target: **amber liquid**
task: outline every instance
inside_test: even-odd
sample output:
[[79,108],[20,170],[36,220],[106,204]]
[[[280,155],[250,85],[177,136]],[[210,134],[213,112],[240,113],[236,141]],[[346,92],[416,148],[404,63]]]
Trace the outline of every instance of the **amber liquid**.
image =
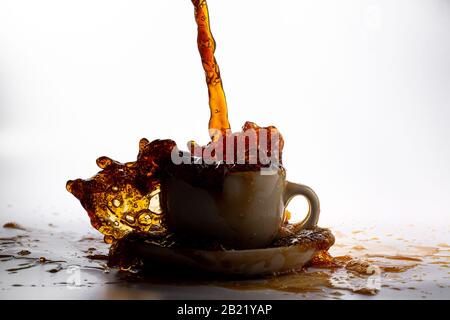
[[228,111],[225,93],[224,92],[219,66],[214,55],[216,46],[210,27],[210,20],[208,6],[205,0],[191,0],[195,8],[195,18],[198,28],[198,36],[197,43],[200,54],[208,88],[210,113],[209,131],[212,141],[217,141],[219,137],[227,132],[227,130],[231,130],[230,124],[228,118]]

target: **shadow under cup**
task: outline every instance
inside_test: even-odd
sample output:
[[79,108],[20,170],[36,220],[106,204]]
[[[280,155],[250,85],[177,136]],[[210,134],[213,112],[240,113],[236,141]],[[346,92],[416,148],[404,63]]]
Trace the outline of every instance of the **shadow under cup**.
[[166,214],[166,220],[169,230],[180,235],[199,241],[211,241],[236,249],[253,249],[266,248],[280,235],[281,229],[285,223],[285,210],[290,200],[297,195],[305,196],[309,203],[309,212],[304,221],[291,225],[291,230],[296,233],[302,229],[317,226],[320,210],[319,199],[311,188],[286,181],[284,170],[280,170],[273,175],[265,175],[258,171],[233,172],[224,176],[221,186],[217,188],[208,188],[195,186],[179,178],[169,177],[162,182],[161,204]]

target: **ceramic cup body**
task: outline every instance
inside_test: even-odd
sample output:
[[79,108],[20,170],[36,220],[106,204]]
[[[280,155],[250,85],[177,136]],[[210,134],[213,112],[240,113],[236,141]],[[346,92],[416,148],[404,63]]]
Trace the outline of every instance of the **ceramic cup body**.
[[167,225],[171,231],[200,240],[210,240],[218,242],[236,249],[250,249],[265,248],[280,234],[280,230],[285,220],[285,209],[290,200],[297,195],[302,195],[306,197],[310,204],[309,214],[305,220],[295,226],[297,230],[316,225],[319,213],[319,202],[314,192],[308,187],[291,183],[286,181],[284,171],[280,171],[275,175],[263,175],[259,172],[243,172],[231,173],[224,178],[223,185],[220,191],[195,187],[182,180],[173,177],[166,179],[162,185],[162,204],[166,217]]

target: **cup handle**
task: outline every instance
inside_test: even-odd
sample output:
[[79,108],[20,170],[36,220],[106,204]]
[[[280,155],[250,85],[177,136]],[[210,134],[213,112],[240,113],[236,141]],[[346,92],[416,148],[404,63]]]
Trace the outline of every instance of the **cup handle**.
[[319,219],[320,211],[320,202],[318,197],[314,191],[310,187],[303,185],[290,182],[286,182],[284,197],[284,205],[287,209],[288,204],[294,197],[299,195],[304,196],[307,200],[309,204],[309,208],[308,213],[306,217],[303,221],[291,225],[290,230],[291,232],[295,233],[303,229],[309,228],[316,227]]

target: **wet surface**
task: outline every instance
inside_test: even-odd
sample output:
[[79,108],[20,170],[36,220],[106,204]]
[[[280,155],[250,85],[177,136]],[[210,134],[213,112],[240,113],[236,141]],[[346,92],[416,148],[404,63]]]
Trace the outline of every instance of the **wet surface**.
[[252,280],[224,279],[211,276],[207,278],[182,274],[178,272],[168,274],[156,273],[136,274],[107,268],[108,245],[104,243],[101,235],[94,232],[87,234],[60,231],[55,226],[44,229],[34,229],[28,226],[13,228],[8,225],[0,230],[0,298],[47,299],[93,299],[246,299],[437,299],[448,299],[450,295],[450,248],[448,244],[448,230],[434,231],[434,236],[425,241],[414,240],[425,233],[418,227],[410,226],[404,230],[410,237],[380,232],[375,229],[342,231],[335,230],[336,243],[330,251],[334,258],[318,256],[314,266],[295,273]]

